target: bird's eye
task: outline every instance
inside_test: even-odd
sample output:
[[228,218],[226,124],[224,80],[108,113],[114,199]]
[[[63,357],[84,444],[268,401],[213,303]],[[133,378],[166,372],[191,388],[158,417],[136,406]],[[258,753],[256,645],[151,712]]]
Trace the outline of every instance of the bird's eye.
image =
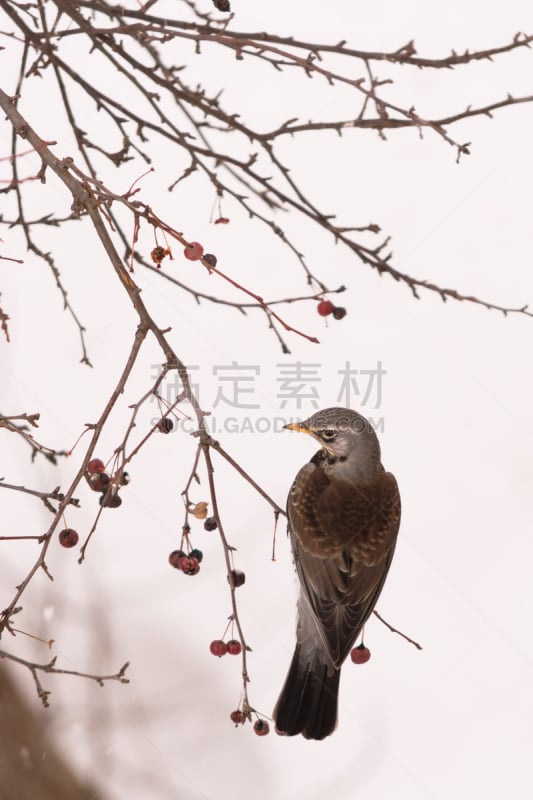
[[326,429],[321,432],[322,439],[327,440],[331,440],[335,438],[336,436],[336,431],[331,429]]

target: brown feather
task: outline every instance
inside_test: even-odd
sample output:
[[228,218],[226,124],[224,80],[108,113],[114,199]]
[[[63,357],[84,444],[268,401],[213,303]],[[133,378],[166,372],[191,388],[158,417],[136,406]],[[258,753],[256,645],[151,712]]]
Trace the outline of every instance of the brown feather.
[[392,558],[400,521],[400,500],[396,481],[393,475],[381,469],[371,483],[353,485],[344,483],[331,483],[320,464],[310,462],[299,472],[289,496],[288,509],[291,536],[296,566],[304,593],[315,616],[319,632],[334,665],[338,667],[346,657],[359,633],[372,611],[382,589]]

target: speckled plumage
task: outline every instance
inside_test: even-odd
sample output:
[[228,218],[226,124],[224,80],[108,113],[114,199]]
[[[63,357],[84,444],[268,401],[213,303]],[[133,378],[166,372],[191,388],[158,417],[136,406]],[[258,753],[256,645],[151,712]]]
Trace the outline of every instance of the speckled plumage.
[[301,591],[298,607],[297,644],[289,672],[274,713],[278,731],[288,735],[303,734],[306,738],[321,739],[334,731],[337,715],[337,697],[340,669],[376,603],[384,583],[393,555],[400,519],[400,499],[395,477],[382,468],[377,436],[364,417],[348,409],[332,408],[317,413],[305,422],[288,427],[308,433],[322,443],[322,448],[298,473],[289,494],[288,503],[289,530]]

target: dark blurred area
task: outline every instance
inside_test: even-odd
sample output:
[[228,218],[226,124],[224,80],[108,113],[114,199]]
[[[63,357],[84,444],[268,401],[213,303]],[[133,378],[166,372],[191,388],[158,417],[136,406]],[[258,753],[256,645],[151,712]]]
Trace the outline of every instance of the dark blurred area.
[[73,772],[63,756],[54,745],[35,699],[27,705],[5,666],[0,664],[0,800],[104,800],[104,796],[94,787],[81,782]]

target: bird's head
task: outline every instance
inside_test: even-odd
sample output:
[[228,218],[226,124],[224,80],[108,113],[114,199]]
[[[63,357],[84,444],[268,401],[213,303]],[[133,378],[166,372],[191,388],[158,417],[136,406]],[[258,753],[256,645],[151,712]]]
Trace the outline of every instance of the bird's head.
[[376,433],[366,418],[351,409],[333,407],[316,412],[308,419],[302,422],[290,423],[284,427],[290,430],[307,433],[317,440],[330,459],[338,465],[345,465],[348,470],[360,472],[374,471],[380,465],[380,448]]

